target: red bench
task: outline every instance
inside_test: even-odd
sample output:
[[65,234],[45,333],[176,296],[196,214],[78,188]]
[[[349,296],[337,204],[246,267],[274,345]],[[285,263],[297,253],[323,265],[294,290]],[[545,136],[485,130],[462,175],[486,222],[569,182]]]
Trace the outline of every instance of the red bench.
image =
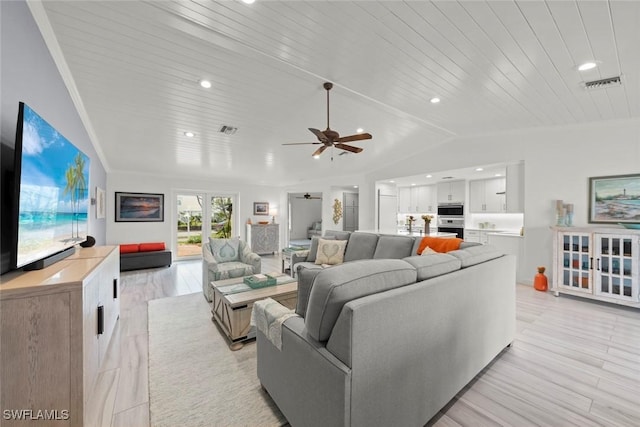
[[170,266],[172,262],[172,258],[171,251],[166,250],[165,242],[150,242],[152,243],[128,244],[120,244],[120,271],[125,271]]

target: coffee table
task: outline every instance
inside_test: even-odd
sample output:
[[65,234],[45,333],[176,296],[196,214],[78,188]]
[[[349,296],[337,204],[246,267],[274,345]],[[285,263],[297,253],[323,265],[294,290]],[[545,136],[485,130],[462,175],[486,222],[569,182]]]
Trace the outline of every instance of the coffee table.
[[212,321],[217,323],[230,341],[230,349],[234,351],[242,348],[245,342],[256,338],[255,329],[250,325],[251,313],[254,302],[263,299],[272,298],[288,308],[294,309],[297,301],[297,281],[289,276],[282,276],[279,280],[279,284],[257,289],[253,289],[243,283],[243,278],[235,278],[210,282],[212,293]]

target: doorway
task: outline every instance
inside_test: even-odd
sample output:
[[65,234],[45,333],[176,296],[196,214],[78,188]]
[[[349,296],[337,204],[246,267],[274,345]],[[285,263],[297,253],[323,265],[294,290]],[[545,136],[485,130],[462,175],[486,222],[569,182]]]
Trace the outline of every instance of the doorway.
[[237,195],[233,194],[221,194],[198,192],[180,192],[176,197],[177,219],[175,239],[175,249],[176,259],[194,259],[202,257],[202,242],[212,238],[230,238],[237,235],[236,226],[237,220],[234,216],[233,208],[236,203]]
[[345,192],[343,195],[343,230],[352,232],[356,231],[359,227],[358,219],[359,213],[359,193],[349,193]]
[[322,229],[322,193],[308,193],[289,193],[288,246],[294,246],[305,247],[310,245],[312,235],[320,233]]

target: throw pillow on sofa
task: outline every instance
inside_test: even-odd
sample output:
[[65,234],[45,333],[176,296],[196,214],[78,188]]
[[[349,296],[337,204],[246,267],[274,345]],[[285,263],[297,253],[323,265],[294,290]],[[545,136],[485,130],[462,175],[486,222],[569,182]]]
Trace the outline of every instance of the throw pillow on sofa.
[[331,265],[342,264],[344,260],[344,254],[347,243],[347,240],[333,240],[319,239],[318,248],[317,250],[315,264],[324,264]]
[[435,251],[428,246],[426,246],[423,250],[421,254],[419,255],[424,256],[439,253]]
[[429,247],[433,250],[437,252],[443,253],[459,249],[460,245],[463,240],[459,238],[447,238],[431,237],[427,236],[423,237],[418,248],[417,253],[420,256],[425,247]]
[[318,246],[319,241],[321,238],[325,240],[334,240],[335,238],[334,236],[330,236],[322,237],[314,236],[311,240],[308,255],[305,261],[315,263]]
[[239,239],[210,239],[209,242],[211,248],[211,252],[217,262],[222,263],[237,261],[239,261],[239,246],[240,242]]

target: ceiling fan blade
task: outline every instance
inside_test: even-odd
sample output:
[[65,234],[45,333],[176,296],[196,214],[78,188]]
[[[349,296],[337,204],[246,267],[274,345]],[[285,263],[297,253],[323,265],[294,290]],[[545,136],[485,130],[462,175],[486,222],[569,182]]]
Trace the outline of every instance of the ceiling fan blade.
[[355,153],[359,153],[364,150],[363,149],[359,147],[356,147],[340,143],[335,144],[335,147],[338,148]]
[[317,129],[312,128],[308,128],[320,141],[324,143],[329,141],[325,134],[321,131]]
[[307,142],[303,143],[284,143],[281,145],[305,145],[314,144],[312,145],[322,144],[321,142]]
[[328,148],[328,145],[323,145],[323,146],[317,149],[312,155],[313,156],[319,156],[322,152]]
[[356,134],[339,138],[334,141],[336,142],[348,142],[355,141],[372,139],[372,135],[368,133],[364,133],[360,134]]

